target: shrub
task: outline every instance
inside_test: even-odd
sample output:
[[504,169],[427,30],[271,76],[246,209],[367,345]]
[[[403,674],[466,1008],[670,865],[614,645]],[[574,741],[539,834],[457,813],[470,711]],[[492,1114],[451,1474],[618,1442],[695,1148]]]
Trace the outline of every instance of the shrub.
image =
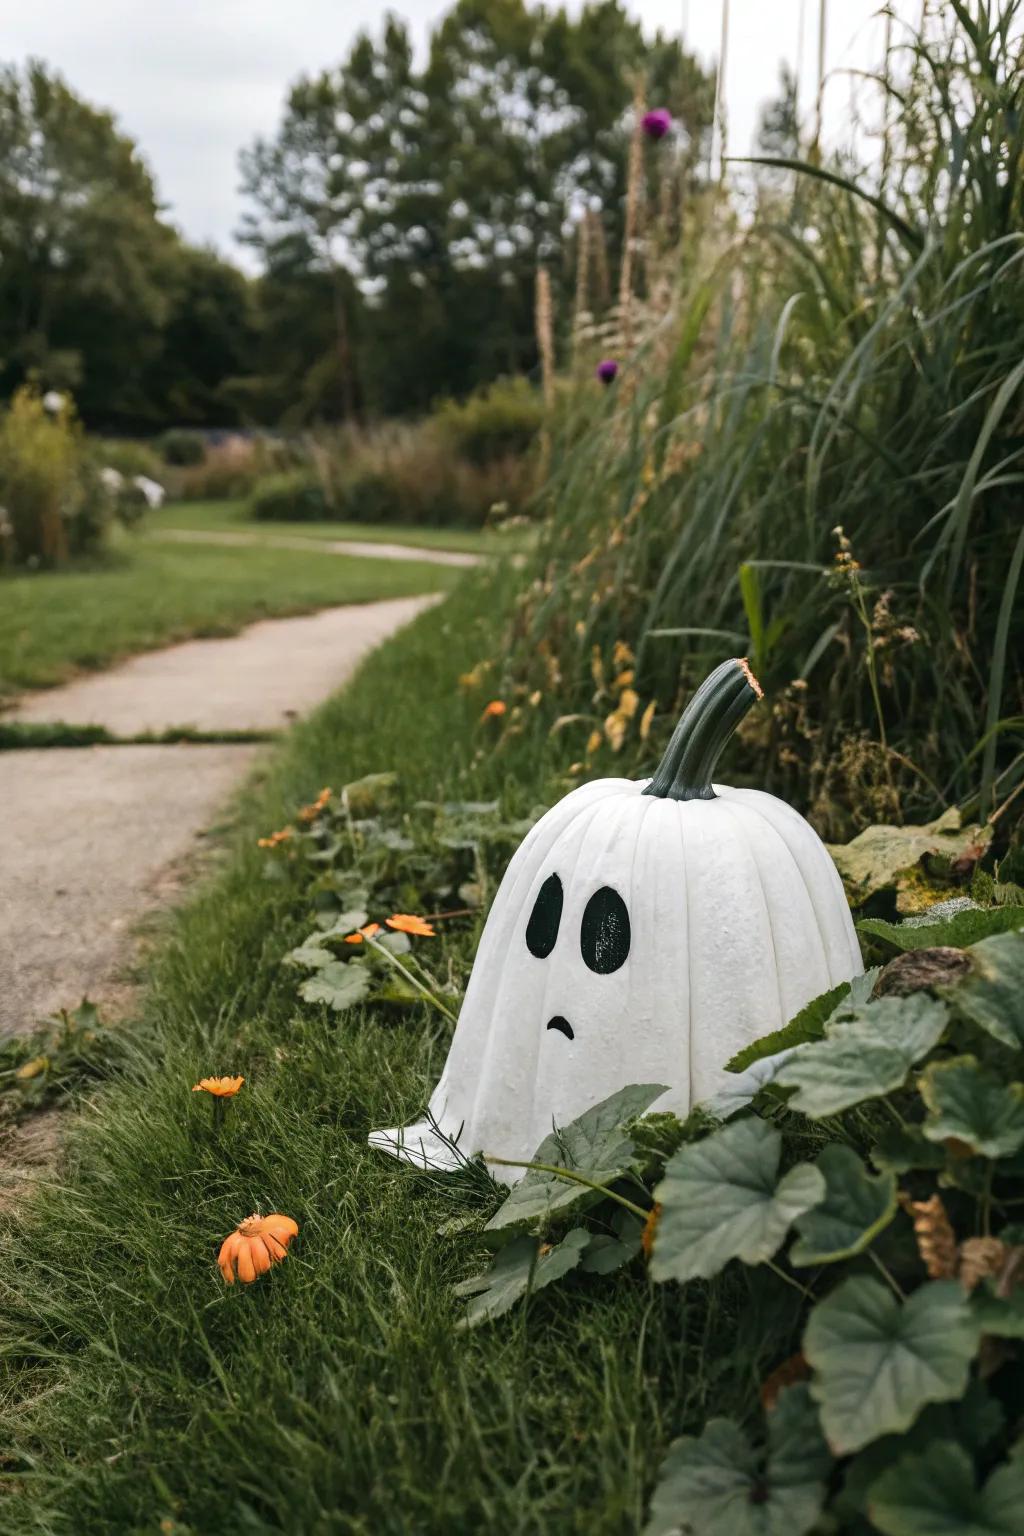
[[266,478],[257,486],[249,501],[248,514],[257,521],[314,521],[328,519],[330,512],[323,485],[315,475],[299,469]]
[[38,393],[30,387],[19,390],[0,419],[0,562],[58,565],[71,556],[87,553],[100,542],[113,507],[92,461],[70,405],[48,414]]
[[459,457],[476,466],[488,466],[515,456],[525,456],[532,450],[540,431],[544,410],[541,396],[524,377],[514,377],[499,380],[460,403],[452,400],[443,401],[434,412],[434,419],[442,436]]
[[310,447],[333,515],[346,520],[414,525],[482,526],[496,504],[520,510],[533,492],[534,470],[529,458],[510,454],[481,465],[459,457],[436,417],[414,426],[387,426],[359,435],[347,429],[315,441]]
[[182,429],[170,429],[162,434],[156,443],[164,463],[174,466],[189,467],[201,464],[206,456],[206,442],[202,435],[193,431]]
[[128,439],[92,438],[89,442],[92,460],[100,469],[108,467],[116,470],[129,481],[140,475],[162,483],[166,477],[163,460],[151,444],[142,440]]
[[230,499],[248,497],[263,478],[290,468],[294,457],[288,447],[260,438],[249,438],[236,434],[210,445],[202,462],[182,469],[172,489],[174,494],[186,500]]

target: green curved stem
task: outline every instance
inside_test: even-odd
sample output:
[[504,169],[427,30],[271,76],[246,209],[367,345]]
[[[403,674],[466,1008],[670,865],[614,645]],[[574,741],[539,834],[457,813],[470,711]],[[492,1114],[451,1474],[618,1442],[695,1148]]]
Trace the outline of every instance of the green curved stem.
[[650,1213],[608,1187],[572,1170],[542,1163],[508,1159],[483,1153],[485,1163],[497,1165],[522,1168],[554,1175],[590,1188],[615,1201],[645,1222]]
[[645,795],[682,801],[715,798],[712,782],[713,773],[721,753],[737,727],[752,706],[763,694],[745,659],[734,658],[723,663],[710,674],[690,701],[678,723],[661,762],[652,779],[643,791]]

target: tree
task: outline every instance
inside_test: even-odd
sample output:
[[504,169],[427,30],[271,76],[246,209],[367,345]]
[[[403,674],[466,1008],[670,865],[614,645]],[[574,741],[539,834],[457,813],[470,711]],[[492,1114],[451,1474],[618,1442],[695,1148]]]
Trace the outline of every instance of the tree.
[[[357,286],[336,308],[335,346],[345,353],[351,396],[380,411],[421,409],[440,393],[460,393],[500,373],[534,368],[533,287],[537,264],[548,263],[557,282],[575,222],[586,207],[601,209],[613,247],[619,236],[633,74],[645,73],[658,104],[668,105],[681,125],[680,142],[696,148],[711,117],[710,81],[674,40],[649,40],[615,0],[601,0],[579,14],[528,8],[523,0],[459,0],[434,31],[425,68],[416,72],[407,30],[390,16],[378,41],[362,35],[342,64],[292,88],[277,137],[257,143],[243,158],[243,181],[253,205],[241,233],[260,253],[268,276],[328,274],[340,295],[342,272]],[[322,357],[309,357],[308,376],[323,374]]]
[[74,388],[85,416],[132,417],[143,408],[138,382],[140,366],[158,352],[167,311],[167,277],[175,254],[176,236],[159,220],[154,185],[132,141],[118,132],[110,116],[87,105],[40,63],[32,62],[21,75],[11,67],[0,71],[0,354],[3,360],[0,386],[7,393],[31,371],[46,385]]

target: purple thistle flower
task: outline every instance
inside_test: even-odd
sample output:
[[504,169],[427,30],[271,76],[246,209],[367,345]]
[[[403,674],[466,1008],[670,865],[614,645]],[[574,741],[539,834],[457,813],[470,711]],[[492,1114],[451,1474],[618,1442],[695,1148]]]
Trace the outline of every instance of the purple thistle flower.
[[659,141],[667,135],[672,125],[672,115],[666,108],[658,108],[648,112],[643,116],[641,125],[644,133],[648,138],[654,141]]
[[596,376],[606,386],[611,384],[615,379],[619,370],[619,365],[616,359],[607,358],[600,361],[596,368]]

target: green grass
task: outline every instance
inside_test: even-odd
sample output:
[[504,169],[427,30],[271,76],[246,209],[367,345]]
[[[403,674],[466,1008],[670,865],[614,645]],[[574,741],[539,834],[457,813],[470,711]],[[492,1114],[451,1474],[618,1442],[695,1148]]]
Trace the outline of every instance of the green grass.
[[[795,1315],[786,1296],[771,1323],[748,1300],[742,1276],[714,1289],[648,1286],[639,1272],[554,1287],[494,1327],[460,1336],[451,1284],[479,1269],[483,1250],[467,1236],[438,1236],[441,1223],[500,1203],[485,1180],[423,1177],[366,1148],[369,1129],[399,1122],[421,1108],[445,1056],[448,1029],[424,1012],[355,1011],[339,1019],[296,1001],[296,978],[279,960],[307,931],[309,895],[293,875],[269,882],[254,840],[321,788],[373,770],[398,769],[404,798],[502,795],[512,813],[558,794],[546,732],[525,733],[494,752],[457,677],[496,645],[512,596],[510,577],[478,575],[373,656],[350,688],[273,749],[265,777],[243,797],[225,866],[171,925],[154,965],[145,1016],[131,1032],[124,1072],[73,1125],[66,1167],[11,1223],[0,1272],[7,1533],[64,1536],[157,1530],[162,1519],[177,1533],[261,1532],[543,1536],[637,1532],[658,1461],[671,1434],[700,1421],[710,1389],[718,1412],[738,1402]],[[224,1288],[213,1263],[219,1240],[255,1207],[292,1214],[302,1230],[286,1262],[253,1287]],[[247,1075],[219,1143],[211,1138],[209,1107],[188,1091],[199,1074],[233,1070]],[[475,935],[467,928],[418,949],[438,975],[450,960],[464,976]]]
[[0,698],[22,688],[51,686],[82,669],[102,668],[127,655],[191,637],[230,634],[256,619],[298,613],[328,606],[418,594],[450,587],[461,575],[457,570],[418,562],[381,561],[278,549],[171,546],[125,537],[104,563],[67,570],[0,577]]
[[147,516],[146,528],[245,532],[256,537],[290,536],[317,541],[350,540],[393,543],[428,549],[495,555],[517,553],[532,546],[534,535],[531,529],[514,529],[505,534],[491,530],[424,527],[346,522],[259,522],[250,518],[245,500],[174,502]]

